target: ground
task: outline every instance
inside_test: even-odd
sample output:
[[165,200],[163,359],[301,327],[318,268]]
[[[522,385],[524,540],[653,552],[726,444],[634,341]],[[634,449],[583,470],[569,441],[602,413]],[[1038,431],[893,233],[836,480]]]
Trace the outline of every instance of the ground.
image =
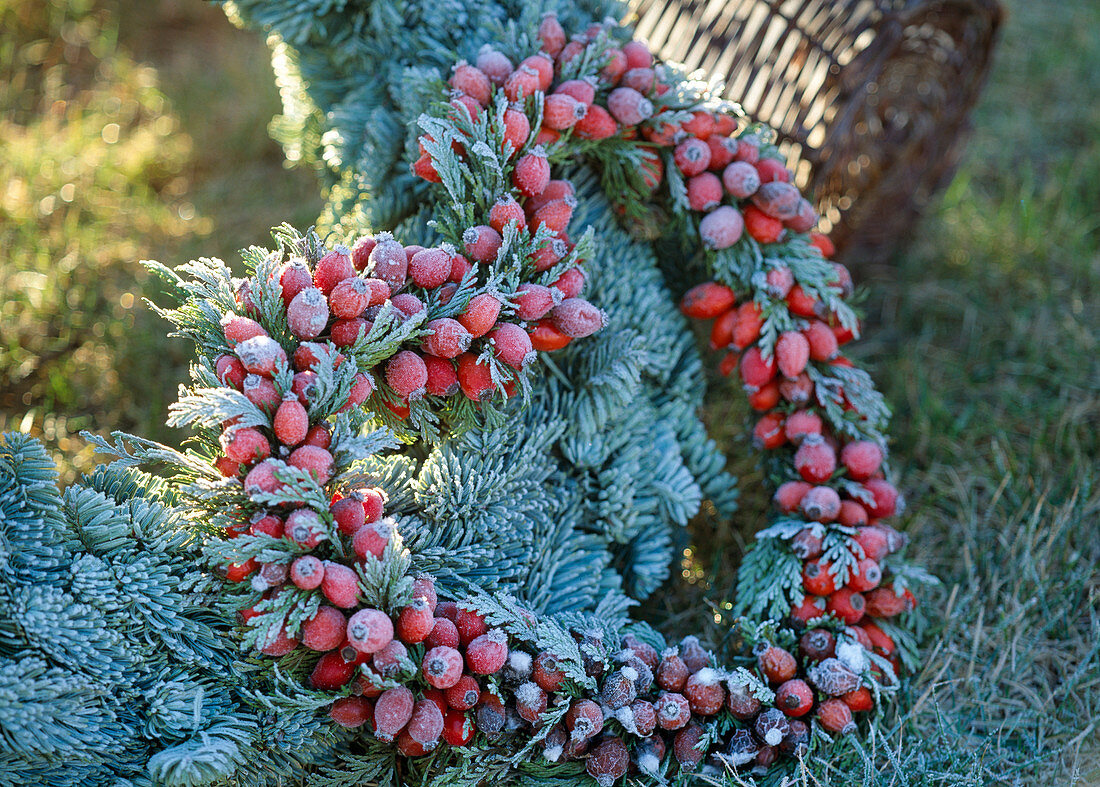
[[[975,129],[958,175],[902,255],[860,268],[856,277],[867,289],[867,337],[856,350],[895,407],[893,463],[911,503],[903,522],[912,539],[910,554],[944,582],[922,600],[931,613],[925,648],[927,668],[910,686],[909,711],[889,741],[912,757],[900,769],[915,783],[1100,784],[1100,375],[1100,60],[1100,7],[1090,0],[1037,4],[1012,0],[992,76],[974,118]],[[163,440],[179,441],[162,423],[189,354],[183,341],[163,339],[164,325],[140,300],[156,294],[156,284],[138,272],[137,260],[150,257],[176,263],[201,253],[233,260],[236,247],[265,241],[267,227],[285,220],[307,226],[322,205],[311,172],[287,169],[265,130],[279,103],[263,42],[231,28],[218,11],[188,0],[147,3],[82,0],[14,0],[0,9],[0,292],[0,429],[24,429],[44,438],[70,477],[93,462],[77,431],[122,428]],[[649,614],[674,630],[679,619],[700,614],[704,601],[728,597],[743,546],[762,519],[765,501],[753,491],[754,469],[748,458],[731,462],[744,487],[742,513],[733,524],[699,518],[682,572]],[[705,414],[731,456],[744,455],[740,411],[730,408],[728,392],[715,387]]]

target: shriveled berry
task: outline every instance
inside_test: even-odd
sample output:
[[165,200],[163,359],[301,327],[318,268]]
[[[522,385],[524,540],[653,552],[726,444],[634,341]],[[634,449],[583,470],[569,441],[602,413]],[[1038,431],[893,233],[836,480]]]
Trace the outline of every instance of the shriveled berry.
[[591,700],[584,699],[574,702],[564,717],[565,727],[573,740],[590,740],[602,730],[604,721],[603,713],[599,706]]
[[735,674],[727,683],[728,693],[726,699],[726,707],[734,717],[741,720],[747,720],[753,718],[761,708],[761,702],[752,693],[748,683]]
[[687,724],[691,716],[689,700],[681,694],[672,692],[662,692],[658,697],[655,703],[658,725],[665,730],[679,730]]
[[809,667],[807,671],[808,679],[811,684],[827,695],[835,697],[856,690],[861,684],[860,677],[836,657],[828,657]]
[[767,708],[758,715],[753,725],[753,731],[758,739],[769,746],[778,746],[789,731],[789,723],[783,712],[776,708]]
[[702,745],[704,734],[703,727],[693,721],[674,736],[673,747],[673,752],[682,771],[693,771],[706,754],[705,749]]
[[629,767],[630,762],[629,753],[626,746],[619,737],[609,737],[596,745],[586,759],[586,771],[602,787],[610,787],[625,775]]

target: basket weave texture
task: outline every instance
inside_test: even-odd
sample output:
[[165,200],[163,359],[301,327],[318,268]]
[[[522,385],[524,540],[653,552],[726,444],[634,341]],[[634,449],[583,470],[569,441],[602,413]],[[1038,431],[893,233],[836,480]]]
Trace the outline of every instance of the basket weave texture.
[[984,83],[1003,13],[995,0],[681,0],[629,0],[638,34],[666,59],[678,61],[725,82],[725,96],[740,103],[751,117],[775,127],[799,185],[813,191],[822,220],[843,258],[850,262],[889,255],[909,236],[924,206],[953,176],[968,130],[968,117]]

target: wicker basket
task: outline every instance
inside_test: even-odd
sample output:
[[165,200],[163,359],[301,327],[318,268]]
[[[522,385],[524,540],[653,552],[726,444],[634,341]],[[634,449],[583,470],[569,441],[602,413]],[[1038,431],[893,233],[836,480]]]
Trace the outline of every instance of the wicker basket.
[[741,103],[749,115],[777,129],[800,186],[810,188],[838,250],[848,262],[891,254],[908,235],[924,206],[953,176],[967,128],[967,118],[984,82],[1002,13],[998,0],[680,0],[676,2],[629,0],[638,34],[663,56],[726,81],[726,96]]

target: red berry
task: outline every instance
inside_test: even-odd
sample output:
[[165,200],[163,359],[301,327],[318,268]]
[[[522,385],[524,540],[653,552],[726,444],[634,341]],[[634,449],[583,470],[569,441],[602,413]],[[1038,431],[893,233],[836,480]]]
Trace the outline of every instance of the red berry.
[[670,648],[664,652],[655,672],[655,681],[660,688],[670,692],[678,692],[682,691],[690,674],[687,667],[674,649]]
[[259,564],[255,558],[250,558],[246,561],[238,564],[231,564],[227,567],[226,576],[227,581],[236,583],[241,582],[250,575],[258,570]]
[[529,336],[522,328],[513,323],[501,323],[488,334],[488,339],[493,348],[495,356],[502,362],[516,369],[522,369],[535,359],[535,353]]
[[773,645],[765,648],[758,656],[758,666],[769,682],[776,684],[791,680],[797,673],[797,662],[791,653],[782,648]]
[[781,334],[776,342],[775,351],[776,361],[780,372],[789,379],[793,379],[799,376],[806,367],[809,359],[809,343],[802,333],[795,331],[789,331]]
[[220,443],[225,455],[231,460],[240,464],[251,464],[256,461],[270,456],[271,450],[269,442],[258,429],[250,427],[230,427],[221,436]]
[[250,373],[269,377],[273,375],[277,368],[286,364],[287,360],[286,353],[280,345],[268,336],[256,336],[237,343],[235,351],[246,371]]
[[404,292],[393,296],[390,302],[396,312],[395,316],[402,321],[409,318],[424,312],[426,308],[420,299],[408,292]]
[[607,317],[605,313],[597,307],[582,298],[568,298],[551,310],[550,316],[554,326],[562,333],[572,338],[582,338],[594,334],[606,325]]
[[[697,211],[708,211],[718,206],[721,201],[723,195],[721,182],[716,175],[710,172],[704,172],[689,179],[687,185],[687,195],[690,209]],[[715,248],[725,248],[725,246],[711,246]],[[737,232],[738,240],[741,232]],[[738,214],[738,222],[740,222],[740,215]],[[738,226],[744,226],[742,221]],[[707,240],[706,235],[703,240]]]
[[760,450],[772,450],[785,444],[786,438],[783,427],[784,417],[782,413],[772,412],[763,416],[757,423],[753,430],[752,442],[754,447]]
[[423,346],[426,352],[440,358],[455,358],[469,348],[472,338],[470,332],[457,320],[450,318],[439,318],[426,323],[424,327],[432,333],[424,339]]
[[521,320],[528,321],[539,320],[549,312],[561,299],[561,293],[555,289],[538,284],[526,283],[519,286],[514,301],[516,308],[516,317]]
[[475,338],[483,336],[495,325],[500,311],[501,303],[496,297],[488,293],[482,293],[472,298],[464,311],[458,318],[458,322]]
[[339,282],[355,276],[356,271],[351,259],[349,250],[339,246],[324,255],[318,262],[313,275],[314,286],[319,289],[326,295],[330,294]]
[[477,68],[483,72],[494,85],[501,85],[513,69],[513,65],[505,55],[486,44],[480,50],[476,62]]
[[515,700],[517,713],[523,719],[532,724],[538,724],[542,713],[547,709],[547,693],[535,683],[528,681],[515,688]]
[[411,644],[422,642],[432,630],[435,621],[431,609],[424,598],[415,598],[411,604],[402,608],[398,616],[396,628],[397,635],[403,642]]
[[462,655],[455,648],[447,646],[437,646],[428,651],[424,657],[422,665],[422,673],[426,681],[432,686],[439,689],[448,689],[456,685],[462,676],[463,662]]
[[368,555],[379,559],[383,556],[385,549],[392,537],[392,527],[386,522],[370,522],[357,529],[352,539],[352,549],[360,559],[366,559]]
[[869,711],[873,709],[874,705],[873,697],[869,689],[861,686],[853,691],[847,693],[840,696],[840,700],[844,702],[852,712]]
[[717,282],[705,282],[690,289],[683,297],[680,304],[680,311],[687,316],[698,319],[707,319],[716,317],[733,307],[736,297],[730,288]]
[[831,570],[831,563],[824,560],[815,560],[805,564],[802,573],[803,586],[808,593],[820,596],[828,596],[836,590],[835,576]]
[[810,359],[816,361],[828,361],[837,357],[838,351],[838,344],[836,337],[831,328],[819,320],[812,320],[808,328],[803,332],[809,344]]
[[509,107],[504,113],[504,143],[506,150],[510,144],[511,149],[509,155],[513,155],[523,148],[526,144],[531,131],[530,123],[525,113],[519,109]]
[[706,170],[710,163],[710,148],[706,143],[699,139],[692,137],[678,144],[674,151],[674,161],[683,174],[689,177],[696,175]]
[[487,75],[478,68],[469,64],[465,61],[461,61],[453,67],[453,72],[449,84],[452,88],[471,97],[482,106],[488,106],[491,96],[492,86]]
[[399,732],[404,729],[414,715],[414,698],[412,692],[403,686],[388,689],[382,693],[376,701],[374,717],[375,736],[386,742],[392,742]]
[[851,624],[857,623],[863,618],[865,610],[865,600],[861,594],[849,588],[845,587],[835,591],[828,599],[827,610],[845,622]]
[[636,126],[652,116],[654,108],[652,103],[638,91],[630,87],[618,87],[611,91],[607,99],[607,108],[616,121],[625,126]]
[[804,438],[811,435],[820,436],[824,425],[821,417],[816,413],[805,410],[798,410],[787,417],[784,428],[787,438],[796,445],[801,444]]
[[336,691],[348,683],[356,673],[358,666],[355,661],[347,661],[341,656],[340,651],[331,651],[322,655],[315,666],[309,678],[309,684],[313,689],[321,691]]
[[783,683],[777,688],[775,702],[777,707],[790,717],[798,717],[806,714],[812,707],[814,699],[812,691],[806,682],[800,679],[792,679]]
[[854,527],[866,525],[868,521],[868,517],[866,511],[862,505],[850,500],[844,500],[841,504],[840,512],[837,519],[840,524],[849,527]]
[[577,136],[584,139],[595,140],[605,139],[615,135],[618,129],[616,122],[607,110],[597,104],[593,104],[588,107],[585,117],[578,121],[574,127]]
[[781,161],[770,158],[764,158],[757,161],[755,165],[760,175],[761,182],[766,184],[770,182],[777,181],[786,183],[790,181],[791,175]]
[[859,561],[856,569],[851,570],[847,586],[851,589],[860,593],[871,591],[879,585],[882,579],[882,571],[877,562],[869,557]]
[[244,480],[243,484],[245,492],[250,495],[261,493],[273,493],[279,490],[282,485],[275,477],[275,466],[271,460],[263,460],[250,470]]
[[355,696],[341,697],[334,702],[329,711],[329,717],[343,728],[353,729],[359,727],[373,719],[373,706],[369,699]]
[[298,337],[304,339],[313,339],[322,333],[329,320],[329,310],[327,301],[322,291],[314,287],[309,287],[299,292],[291,302],[287,309],[287,319],[290,330]]
[[544,14],[537,31],[537,36],[541,44],[542,50],[552,56],[556,56],[564,48],[566,41],[566,34],[556,15],[552,11]]
[[[713,134],[705,139],[711,154],[708,169],[714,172],[724,174],[724,170],[733,160],[736,154],[736,142],[728,137],[717,134]],[[724,182],[719,179],[720,189]]]
[[565,681],[565,673],[561,668],[557,657],[548,651],[544,651],[535,656],[532,672],[532,680],[546,692],[551,693],[560,691]]
[[430,248],[417,252],[408,263],[408,274],[416,285],[428,289],[439,287],[449,279],[452,265],[452,255],[446,250],[439,248]]
[[670,692],[661,692],[655,703],[658,725],[665,730],[677,730],[682,728],[689,722],[691,715],[689,701],[682,694]]
[[380,233],[376,238],[376,244],[369,256],[367,269],[373,277],[381,280],[394,289],[401,287],[404,283],[407,276],[408,264],[408,258],[403,246],[399,243],[388,233]]
[[445,694],[446,702],[451,708],[462,711],[470,709],[477,705],[481,695],[480,687],[476,679],[469,675],[462,675],[454,684],[446,689]]
[[798,509],[802,499],[808,491],[812,488],[810,484],[800,481],[790,481],[782,484],[777,490],[773,498],[773,500],[781,512],[790,513]]
[[823,311],[823,305],[803,290],[802,286],[797,284],[788,292],[787,301],[788,309],[794,314],[804,317],[811,317],[820,316],[819,313]]
[[[761,186],[759,174],[752,164],[742,161],[734,161],[726,166],[722,174],[722,182],[726,190],[735,198],[744,199],[752,196]],[[750,234],[756,235],[750,229]]]
[[808,519],[818,522],[827,523],[835,521],[840,512],[841,501],[837,492],[833,488],[826,486],[815,486],[805,494],[800,505],[801,509]]
[[868,515],[875,519],[887,518],[895,514],[898,507],[899,494],[896,488],[886,480],[871,478],[863,483],[864,488],[872,495],[873,503],[866,506]]
[[310,509],[301,508],[294,511],[287,517],[285,528],[285,536],[295,543],[308,549],[312,549],[326,537],[325,528],[317,513]]
[[818,720],[824,729],[829,732],[847,735],[856,731],[856,726],[852,716],[851,709],[841,699],[830,699],[823,702],[818,706],[817,713]]
[[521,230],[526,227],[526,220],[523,209],[511,194],[499,197],[490,210],[489,215],[489,224],[497,232],[503,234],[505,227],[510,223],[514,222],[517,228]]
[[454,621],[457,628],[463,648],[478,637],[487,633],[488,628],[483,616],[475,611],[465,609],[457,606],[454,615]]
[[582,268],[575,267],[565,271],[550,285],[551,289],[557,291],[557,306],[563,300],[578,297],[583,290],[586,282],[586,276]]
[[905,596],[896,594],[891,587],[878,587],[868,592],[865,598],[865,610],[867,615],[879,618],[892,617],[912,609]]
[[[351,616],[347,623],[346,630],[347,639],[352,648],[361,653],[372,654],[382,649],[393,640],[394,628],[391,619],[382,612],[376,609],[361,609]],[[339,565],[330,563],[326,567],[326,579],[333,565]],[[352,603],[344,606],[353,606]]]
[[326,449],[310,445],[302,445],[294,450],[287,459],[287,463],[291,466],[308,472],[313,479],[318,485],[323,486],[331,477],[334,460],[330,452]]
[[569,94],[560,91],[546,97],[543,109],[543,124],[549,128],[558,131],[563,131],[573,127],[587,112],[587,104],[581,102]]
[[753,204],[764,213],[771,217],[782,221],[786,221],[793,218],[798,214],[801,197],[796,187],[786,182],[774,181],[772,182],[763,182],[752,198]]
[[747,682],[743,679],[739,680],[734,675],[728,682],[727,708],[734,717],[743,721],[747,721],[755,716],[761,707],[761,703],[753,694]]
[[817,484],[823,484],[829,480],[836,468],[836,451],[820,437],[815,435],[808,435],[804,439],[795,454],[794,461],[796,469],[805,480]]
[[847,443],[841,450],[840,460],[847,470],[850,477],[858,481],[865,481],[878,472],[883,460],[883,452],[879,444],[866,440],[858,440]]
[[324,574],[321,586],[324,596],[335,606],[346,609],[354,607],[358,602],[358,578],[354,571],[344,565],[330,561],[324,561]]
[[451,361],[431,355],[425,355],[423,358],[427,372],[426,390],[428,394],[444,397],[450,397],[459,391],[459,385],[457,374]]
[[745,229],[753,239],[762,244],[769,244],[778,242],[784,234],[783,224],[780,220],[769,217],[753,205],[746,205],[743,210],[743,217]]
[[235,357],[227,355],[219,355],[216,360],[215,364],[216,378],[223,384],[241,390],[246,373],[243,365],[239,359]]
[[802,233],[809,232],[817,223],[819,216],[811,203],[803,197],[798,200],[795,216],[784,220],[786,226],[795,232]]
[[593,104],[596,93],[596,86],[595,81],[589,78],[583,79],[574,79],[565,81],[558,85],[554,92],[556,94],[568,95],[587,107]]
[[682,693],[687,697],[692,713],[704,716],[714,715],[721,709],[725,700],[725,691],[721,683],[721,675],[715,670],[707,666],[689,676]]
[[653,62],[653,57],[648,47],[644,42],[633,40],[626,43],[622,46],[622,51],[625,58],[628,68],[643,68],[651,66]]
[[293,447],[304,440],[308,431],[309,424],[307,411],[296,397],[290,394],[290,398],[285,398],[279,406],[273,420],[273,430],[277,439],[284,445]]
[[545,151],[541,148],[537,147],[517,160],[512,177],[513,184],[524,196],[531,197],[540,194],[544,191],[550,180],[550,166]]
[[321,585],[324,574],[324,566],[321,560],[311,555],[305,555],[295,559],[291,565],[290,572],[290,580],[296,586],[303,589],[315,589]]
[[470,399],[476,402],[492,397],[496,388],[488,365],[479,361],[478,357],[471,353],[465,353],[458,357],[457,376],[462,392]]
[[[583,699],[573,703],[564,718],[565,727],[573,741],[586,741],[592,739],[602,730],[604,721],[603,713],[599,706],[591,700]],[[686,699],[682,700],[686,709]]]
[[871,649],[875,652],[881,655],[888,656],[892,655],[896,649],[896,644],[892,638],[887,634],[877,625],[870,621],[865,619],[857,628],[863,630],[871,643]]
[[740,372],[742,380],[747,390],[751,391],[758,390],[773,380],[776,372],[776,360],[774,355],[766,360],[758,346],[752,346],[741,356],[740,365]]
[[273,413],[282,401],[279,391],[271,379],[257,375],[250,374],[245,377],[242,386],[242,391],[246,398],[267,414]]
[[[508,652],[505,633],[499,629],[494,629],[473,639],[466,647],[466,660],[470,671],[476,674],[487,675],[495,673],[501,669],[507,661]],[[459,627],[460,635],[463,629]]]
[[302,624],[301,633],[301,643],[310,649],[323,652],[332,650],[338,646],[344,641],[346,629],[346,619],[340,611],[330,606],[320,606],[313,617]]
[[808,560],[821,556],[823,549],[823,538],[813,526],[800,530],[790,542],[791,550],[800,560]]
[[790,616],[794,620],[806,623],[825,614],[824,602],[813,596],[807,595],[804,598],[802,603],[791,609]]
[[297,647],[299,641],[287,636],[285,628],[281,628],[273,638],[269,638],[260,650],[265,655],[272,657],[279,657],[291,652]]
[[414,400],[422,397],[426,391],[427,371],[423,358],[415,352],[405,350],[399,352],[387,362],[385,375],[387,382],[400,397],[407,400]]
[[656,73],[652,67],[637,67],[628,69],[624,74],[621,83],[624,87],[631,88],[644,95],[648,95],[652,93],[656,85]]
[[232,349],[239,343],[255,337],[267,336],[267,332],[259,323],[252,319],[227,312],[222,318],[220,322],[226,341]]

